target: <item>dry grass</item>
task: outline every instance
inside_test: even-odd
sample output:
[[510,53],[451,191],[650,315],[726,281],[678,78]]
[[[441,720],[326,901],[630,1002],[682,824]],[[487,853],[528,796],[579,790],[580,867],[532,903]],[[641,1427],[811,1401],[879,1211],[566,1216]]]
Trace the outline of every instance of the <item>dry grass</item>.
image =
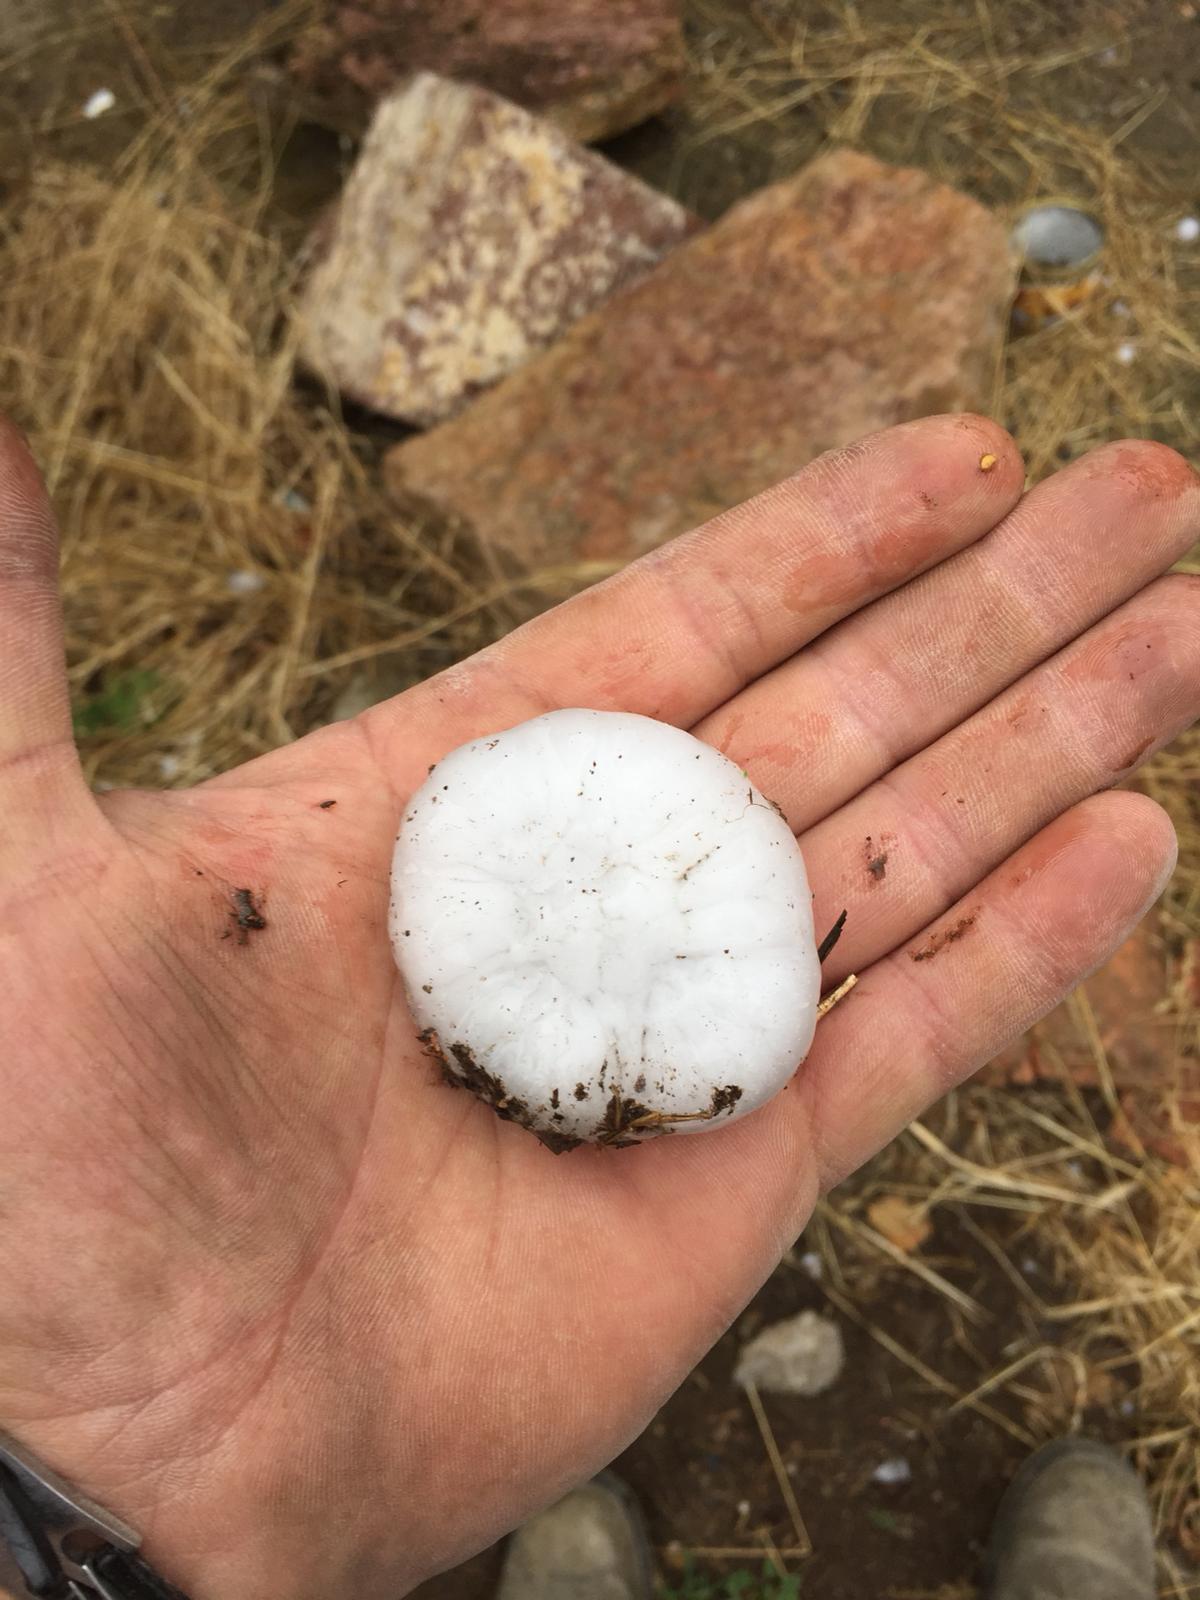
[[[378,490],[372,441],[347,430],[327,397],[292,383],[291,258],[267,225],[276,142],[224,69],[192,88],[183,124],[150,67],[144,79],[146,133],[104,174],[48,162],[33,139],[28,170],[0,219],[0,403],[27,428],[48,471],[62,525],[71,675],[88,771],[101,782],[193,782],[318,724],[356,673],[379,670],[396,689],[479,647],[532,608],[594,574],[566,570],[514,584],[463,533],[406,520]],[[1057,74],[1074,71],[1084,46],[1051,56],[1008,49],[1010,12],[930,0],[912,17],[867,23],[852,3],[825,10],[761,4],[756,25],[726,0],[694,0],[695,56],[677,167],[684,194],[691,165],[716,143],[765,151],[763,178],[791,169],[828,139],[859,143],[890,159],[918,161],[1001,206],[1041,193],[1075,194],[1093,208],[1108,232],[1102,280],[1077,312],[1009,345],[994,407],[1016,432],[1036,478],[1104,438],[1137,433],[1194,450],[1200,386],[1196,277],[1170,231],[1193,197],[1127,157],[1126,138],[1149,102],[1136,90],[1108,129],[1077,125],[1055,110]],[[1015,1308],[1002,1359],[965,1392],[917,1362],[928,1384],[1026,1442],[1062,1429],[1100,1402],[1152,1481],[1164,1544],[1200,1557],[1200,1149],[1181,1122],[1174,1163],[1116,1146],[1104,1089],[1113,1072],[1083,1002],[1071,1014],[1094,1060],[1101,1091],[967,1089],[879,1159],[860,1185],[835,1198],[816,1227],[838,1303],[858,1318],[872,1275],[913,1272],[915,1263],[883,1255],[859,1219],[864,1193],[889,1186],[961,1222],[982,1259],[1005,1259]],[[1177,1067],[1200,1058],[1200,739],[1195,734],[1155,760],[1142,782],[1176,817],[1182,858],[1160,920],[1172,981],[1162,999]],[[978,1315],[961,1264],[920,1261],[914,1268],[945,1306],[949,1336],[968,1341]],[[915,1361],[887,1331],[870,1326],[895,1359]],[[1039,1262],[1040,1285],[1019,1269],[1024,1254]],[[1166,1568],[1164,1594],[1190,1592]],[[1115,353],[1124,340],[1136,346],[1128,366]]]
[[508,630],[520,616],[579,581],[575,571],[516,580],[498,574],[468,534],[416,524],[383,496],[372,470],[372,448],[345,428],[332,399],[293,383],[292,261],[262,224],[272,177],[272,148],[260,120],[219,79],[193,90],[188,124],[152,122],[112,177],[54,163],[36,164],[0,224],[0,404],[27,430],[46,471],[61,523],[70,673],[85,761],[94,781],[156,785],[191,782],[289,740],[327,718],[340,688],[384,661],[391,690],[419,680]]

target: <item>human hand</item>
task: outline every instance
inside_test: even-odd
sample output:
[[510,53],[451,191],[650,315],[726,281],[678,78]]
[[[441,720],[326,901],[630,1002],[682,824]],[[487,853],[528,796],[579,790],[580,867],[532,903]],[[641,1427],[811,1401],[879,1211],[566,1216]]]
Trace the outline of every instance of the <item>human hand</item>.
[[[1183,460],[1154,443],[1105,446],[1024,497],[1017,449],[995,425],[968,415],[907,424],[832,455],[411,692],[188,792],[89,795],[74,752],[61,648],[54,539],[36,469],[13,432],[0,434],[0,986],[0,1423],[70,1480],[144,1532],[146,1557],[199,1600],[394,1595],[494,1537],[617,1453],[735,1316],[801,1228],[816,1198],[1046,1010],[1114,948],[1160,892],[1175,856],[1171,824],[1145,797],[1106,789],[1195,716],[1200,695],[1200,579],[1159,576],[1198,536],[1200,485]],[[825,977],[861,974],[856,991],[821,1023],[809,1059],[787,1090],[755,1115],[703,1136],[553,1157],[528,1133],[438,1081],[416,1038],[384,929],[390,854],[400,809],[431,763],[465,740],[561,705],[635,710],[688,728],[726,751],[785,812],[803,844],[821,933],[844,906],[850,917]],[[268,926],[237,936],[231,895],[251,887]]]

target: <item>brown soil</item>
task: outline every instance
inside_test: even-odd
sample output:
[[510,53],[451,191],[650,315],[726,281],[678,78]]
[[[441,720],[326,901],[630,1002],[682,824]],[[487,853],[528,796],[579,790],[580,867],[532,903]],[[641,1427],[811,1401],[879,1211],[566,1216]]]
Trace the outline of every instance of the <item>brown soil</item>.
[[[788,1569],[803,1574],[805,1591],[829,1600],[934,1592],[945,1583],[970,1580],[1000,1491],[1019,1457],[1019,1446],[967,1410],[948,1420],[943,1403],[909,1370],[883,1353],[866,1331],[839,1315],[846,1346],[846,1368],[833,1389],[818,1398],[762,1397],[813,1548],[809,1559],[786,1558]],[[692,1548],[761,1547],[765,1536],[780,1551],[798,1544],[750,1406],[731,1376],[740,1343],[763,1324],[829,1304],[821,1288],[799,1265],[782,1268],[617,1466],[649,1505],[651,1528],[666,1573],[673,1567],[671,1540]],[[912,1289],[865,1309],[916,1354],[946,1372],[942,1311],[914,1281]],[[871,1476],[882,1461],[907,1460],[913,1476],[905,1486],[882,1487]],[[758,1569],[761,1561],[751,1556],[712,1562],[714,1570]],[[955,1376],[970,1387],[972,1358],[960,1352]],[[986,1286],[1003,1305],[1011,1292],[1004,1282]]]
[[910,952],[910,960],[918,963],[934,959],[947,947],[963,938],[975,926],[976,918],[973,914],[962,918],[947,928],[936,930],[922,948]]

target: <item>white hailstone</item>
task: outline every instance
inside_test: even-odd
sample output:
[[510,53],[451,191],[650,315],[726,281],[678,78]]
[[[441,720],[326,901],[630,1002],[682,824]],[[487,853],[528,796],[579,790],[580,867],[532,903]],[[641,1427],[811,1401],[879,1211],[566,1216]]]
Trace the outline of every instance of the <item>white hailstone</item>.
[[634,714],[563,709],[462,746],[439,763],[406,807],[394,854],[389,930],[415,1019],[450,1080],[464,1084],[557,1149],[581,1140],[612,1144],[713,1127],[756,1109],[783,1087],[810,1046],[817,1015],[820,975],[808,884],[801,853],[785,820],[728,758],[677,728]]
[[1200,218],[1190,215],[1182,217],[1176,224],[1175,230],[1176,238],[1185,243],[1193,243],[1200,239]]

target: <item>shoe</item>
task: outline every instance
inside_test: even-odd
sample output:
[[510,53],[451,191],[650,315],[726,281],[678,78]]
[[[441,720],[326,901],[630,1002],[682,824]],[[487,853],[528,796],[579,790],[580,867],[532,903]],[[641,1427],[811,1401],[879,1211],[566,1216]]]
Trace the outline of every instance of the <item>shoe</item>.
[[985,1562],[985,1594],[988,1600],[1155,1600],[1154,1530],[1144,1485],[1116,1452],[1093,1440],[1075,1437],[1052,1442],[1026,1461],[1006,1493],[996,1517]]
[[513,1535],[509,1543],[496,1600],[653,1600],[653,1578],[650,1550],[637,1506],[627,1486],[607,1471],[530,1520]]

